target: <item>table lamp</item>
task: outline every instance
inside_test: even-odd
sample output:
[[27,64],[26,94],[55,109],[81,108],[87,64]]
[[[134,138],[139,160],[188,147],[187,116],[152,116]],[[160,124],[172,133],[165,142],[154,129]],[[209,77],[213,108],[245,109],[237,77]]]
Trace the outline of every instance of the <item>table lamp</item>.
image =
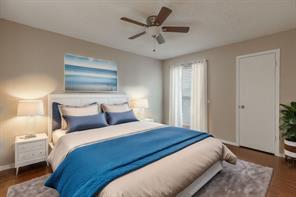
[[140,119],[145,119],[145,109],[149,108],[148,100],[147,98],[143,98],[141,99],[136,99],[132,100],[131,105],[132,108],[136,109],[139,113],[137,113],[137,114]]
[[[18,102],[17,115],[18,116],[22,116],[31,117],[44,115],[44,110],[43,101],[41,100],[21,100]],[[37,136],[33,134],[29,134],[24,136],[26,137],[24,138],[31,138]],[[35,124],[35,123],[36,122],[32,123]],[[34,125],[33,126],[34,128]]]

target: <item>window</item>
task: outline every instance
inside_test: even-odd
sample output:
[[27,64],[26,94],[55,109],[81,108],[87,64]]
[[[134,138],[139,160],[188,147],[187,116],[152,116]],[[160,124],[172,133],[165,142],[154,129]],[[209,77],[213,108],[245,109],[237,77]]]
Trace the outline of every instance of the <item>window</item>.
[[208,128],[208,114],[207,107],[208,103],[207,96],[207,60],[199,60],[191,63],[171,65],[170,68],[170,76],[169,117],[169,124],[179,127],[189,127],[196,130],[203,131],[207,132]]
[[185,127],[189,128],[190,127],[190,123],[191,105],[191,88],[192,68],[192,64],[185,64],[184,66],[183,64],[182,77],[182,109],[183,127]]

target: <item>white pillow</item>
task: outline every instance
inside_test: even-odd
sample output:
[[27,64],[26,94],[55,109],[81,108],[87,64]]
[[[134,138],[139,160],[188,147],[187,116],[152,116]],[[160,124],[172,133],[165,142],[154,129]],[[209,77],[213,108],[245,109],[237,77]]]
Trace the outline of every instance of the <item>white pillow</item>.
[[105,112],[123,112],[130,111],[131,109],[128,104],[129,103],[124,103],[120,104],[102,104],[101,107],[104,113]]
[[98,104],[94,103],[96,104],[92,104],[84,106],[74,106],[60,105],[59,107],[59,111],[61,115],[61,129],[66,130],[68,127],[67,122],[64,118],[63,116],[67,115],[68,116],[83,116],[96,115],[100,113]]

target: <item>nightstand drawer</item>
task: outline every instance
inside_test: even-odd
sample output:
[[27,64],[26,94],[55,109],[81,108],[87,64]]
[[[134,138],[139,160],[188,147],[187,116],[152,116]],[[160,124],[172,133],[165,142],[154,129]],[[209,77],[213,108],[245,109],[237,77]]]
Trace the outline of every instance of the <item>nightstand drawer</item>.
[[37,150],[44,149],[46,143],[43,139],[42,141],[30,142],[26,143],[18,144],[17,148],[19,153],[26,152],[31,152]]
[[45,151],[44,149],[42,150],[38,150],[27,152],[23,152],[18,154],[18,161],[22,161],[23,162],[37,159],[41,159],[45,157],[46,153],[45,155]]

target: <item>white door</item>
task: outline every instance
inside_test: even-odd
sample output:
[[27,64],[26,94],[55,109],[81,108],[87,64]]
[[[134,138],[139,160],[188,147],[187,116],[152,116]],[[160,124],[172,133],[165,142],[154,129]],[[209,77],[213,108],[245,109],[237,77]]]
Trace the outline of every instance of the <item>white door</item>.
[[238,57],[237,73],[238,85],[238,113],[239,145],[271,153],[275,153],[276,128],[277,124],[276,122],[277,96],[276,60],[277,56],[276,51],[272,51],[249,55]]

